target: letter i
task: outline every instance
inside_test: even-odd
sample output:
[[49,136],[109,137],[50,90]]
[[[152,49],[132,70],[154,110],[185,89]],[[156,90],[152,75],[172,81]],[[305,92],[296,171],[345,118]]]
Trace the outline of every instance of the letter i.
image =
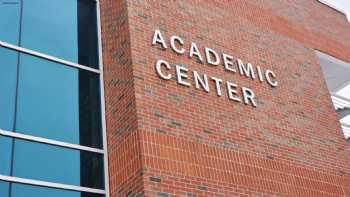
[[261,83],[262,82],[264,81],[262,73],[260,66],[255,67],[257,68],[258,76],[258,77]]

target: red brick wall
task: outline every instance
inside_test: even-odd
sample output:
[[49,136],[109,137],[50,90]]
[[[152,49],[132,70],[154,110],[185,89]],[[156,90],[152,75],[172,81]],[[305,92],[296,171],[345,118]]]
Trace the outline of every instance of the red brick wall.
[[[101,5],[104,61],[110,178],[112,196],[270,196],[350,196],[350,155],[313,49],[317,49],[350,62],[350,25],[342,15],[315,0],[233,0],[197,0],[193,1],[181,0],[162,1],[150,0],[102,0]],[[202,51],[205,46],[232,55],[254,65],[275,71],[280,86],[272,88],[266,83],[260,83],[239,75],[225,72],[222,65],[216,67],[198,63],[186,55],[177,55],[170,49],[163,50],[151,44],[154,29],[160,29],[168,44],[170,36],[177,35],[183,37],[187,50],[190,42],[195,42]],[[211,92],[207,93],[202,90],[178,85],[174,79],[168,81],[160,79],[155,72],[154,66],[157,59],[164,59],[173,65],[179,64],[193,70],[222,78],[253,89],[258,99],[258,108],[230,101],[224,93],[222,97],[215,95],[214,84],[210,84]],[[175,74],[173,67],[170,73]]]
[[138,193],[142,194],[143,190],[141,164],[140,142],[137,131],[137,125],[134,88],[129,29],[127,5],[125,1],[103,0],[100,7],[101,13],[102,35],[104,74],[104,78],[106,114],[107,134],[108,146],[110,190],[111,196],[126,196],[126,194],[134,194]]

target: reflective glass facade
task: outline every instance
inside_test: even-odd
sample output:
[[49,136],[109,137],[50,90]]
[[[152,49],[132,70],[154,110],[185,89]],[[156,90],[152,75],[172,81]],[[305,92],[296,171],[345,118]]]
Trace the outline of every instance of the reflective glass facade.
[[[22,184],[13,184],[12,188],[12,196],[15,197],[23,197],[24,195],[29,197],[30,196],[36,197],[37,196],[58,197],[82,197],[80,196],[89,197],[103,197],[103,195],[98,194],[94,194],[83,192],[70,191],[44,187],[34,186]],[[5,197],[7,192],[8,194],[9,187],[9,183],[1,181],[0,182],[0,195]]]
[[5,44],[0,45],[0,90],[2,94],[0,101],[0,197],[44,196],[101,197],[106,193],[105,178],[105,156],[103,134],[101,100],[100,68],[99,59],[97,13],[96,1],[90,0],[0,0],[0,41]]
[[6,42],[16,45],[77,63],[93,67],[98,69],[98,59],[97,22],[95,1],[91,0],[36,0],[0,0],[0,26],[7,31],[0,31],[0,40]]
[[4,60],[2,68],[4,69],[0,74],[1,81],[0,90],[5,95],[0,100],[0,105],[3,110],[0,116],[0,127],[5,130],[14,130],[20,133],[62,141],[97,148],[102,148],[101,113],[100,104],[99,79],[99,75],[91,72],[71,67],[33,56],[1,48],[0,55]]
[[[0,141],[2,145],[1,149],[5,154],[1,156],[1,163],[3,166],[1,169],[1,174],[6,175],[11,175],[11,171],[13,176],[18,177],[46,181],[88,187],[102,189],[104,189],[103,172],[103,156],[100,154],[58,147],[57,146],[33,142],[18,139],[10,140],[12,138],[0,136]],[[13,159],[9,153],[12,153],[11,149],[13,149]],[[35,159],[33,159],[33,155],[35,155]]]

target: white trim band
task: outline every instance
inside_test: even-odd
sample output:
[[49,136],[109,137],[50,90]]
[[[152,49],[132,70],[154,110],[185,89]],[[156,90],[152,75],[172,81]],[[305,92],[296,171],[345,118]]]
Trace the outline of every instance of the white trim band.
[[34,180],[22,178],[8,176],[0,175],[0,180],[11,182],[26,184],[37,186],[41,186],[59,189],[71,190],[72,191],[85,192],[99,194],[105,194],[105,191],[103,190],[77,186],[49,182],[43,181]]
[[101,107],[102,129],[103,135],[103,139],[104,159],[104,169],[105,185],[106,197],[110,197],[109,173],[108,152],[107,140],[106,121],[105,102],[104,81],[104,69],[103,65],[102,44],[102,39],[101,22],[100,3],[98,0],[96,1],[97,19],[98,40],[98,53],[99,57],[100,83],[100,87]]
[[99,74],[100,74],[100,71],[97,69],[92,68],[87,66],[85,66],[75,63],[58,58],[48,55],[35,51],[17,46],[1,41],[0,42],[0,46],[13,50],[17,51],[31,55],[42,58],[48,60],[58,63],[66,65],[72,67],[80,69],[85,70]]
[[79,150],[92,152],[102,154],[104,154],[104,150],[89,147],[73,144],[64,142],[53,140],[48,139],[39,137],[32,136],[14,132],[6,131],[0,129],[0,135],[17,138],[20,139],[36,142],[52,145],[54,145],[67,148]]
[[350,99],[340,95],[334,92],[331,92],[331,96],[333,96],[340,100],[342,100],[344,102],[349,102],[350,104]]

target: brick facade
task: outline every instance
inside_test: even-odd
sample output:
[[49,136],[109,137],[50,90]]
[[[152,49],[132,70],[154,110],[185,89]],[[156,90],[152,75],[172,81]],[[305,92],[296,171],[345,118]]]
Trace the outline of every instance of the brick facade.
[[[314,51],[318,50],[350,62],[350,25],[342,14],[314,0],[197,0],[193,1],[179,0],[160,1],[154,0],[101,0],[101,13],[108,144],[110,184],[111,196],[292,196],[350,196],[350,154]],[[159,45],[151,46],[154,29],[159,29],[169,46],[170,36],[177,35],[184,39],[186,51],[191,42],[195,42],[201,51],[204,47],[209,47],[220,53],[227,53],[259,67],[275,71],[279,85],[273,89],[267,84],[225,71],[222,65],[213,66],[193,60],[186,55],[177,55],[169,47],[164,50]],[[163,80],[155,73],[155,64],[158,59],[164,59],[172,65],[171,74],[175,75],[174,65],[178,64],[196,71],[231,81],[254,90],[258,104],[256,108],[229,100],[226,95],[218,97],[213,90],[209,93],[195,88],[177,85],[175,79]],[[214,84],[210,82],[210,88],[214,89]]]

